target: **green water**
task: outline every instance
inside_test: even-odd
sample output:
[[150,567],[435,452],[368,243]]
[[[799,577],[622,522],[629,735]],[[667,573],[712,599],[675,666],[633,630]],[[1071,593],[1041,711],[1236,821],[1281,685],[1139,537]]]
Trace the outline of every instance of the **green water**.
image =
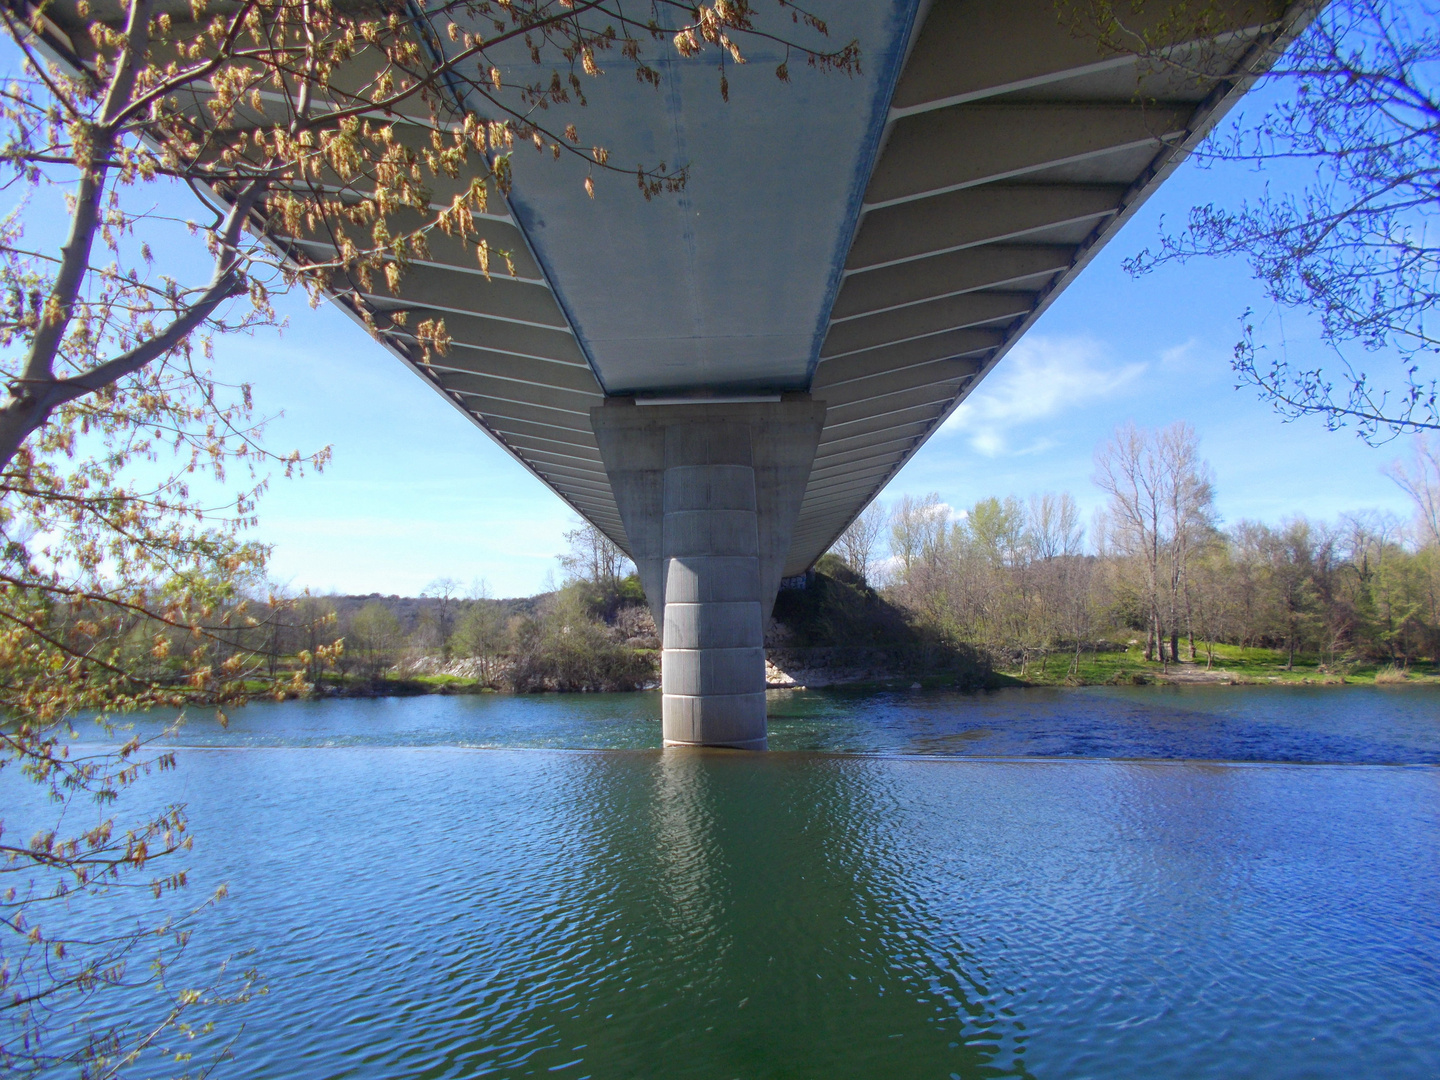
[[[937,1077],[1437,1077],[1440,1069],[1440,770],[1432,766],[1273,764],[1091,759],[974,760],[918,755],[463,748],[454,730],[476,731],[475,706],[422,699],[386,705],[340,702],[253,715],[230,748],[182,749],[179,770],[154,781],[149,793],[188,801],[195,829],[194,889],[228,880],[232,894],[195,937],[193,963],[251,947],[271,992],[220,1020],[236,1055],[217,1077]],[[1177,698],[1147,721],[1131,696],[948,698],[825,699],[824,709],[851,708],[846,737],[884,743],[916,730],[988,728],[1050,741],[1063,728],[1086,746],[1103,732],[1156,746],[1197,732],[1285,730],[1273,698],[1231,699]],[[1346,734],[1330,697],[1323,731],[1285,746],[1416,746],[1429,713],[1415,698],[1356,697]],[[644,723],[622,699],[547,698],[494,705],[532,710],[516,738]],[[6,779],[7,818],[38,810]],[[1402,702],[1389,718],[1375,718],[1384,700]],[[980,726],[966,708],[989,710]]]

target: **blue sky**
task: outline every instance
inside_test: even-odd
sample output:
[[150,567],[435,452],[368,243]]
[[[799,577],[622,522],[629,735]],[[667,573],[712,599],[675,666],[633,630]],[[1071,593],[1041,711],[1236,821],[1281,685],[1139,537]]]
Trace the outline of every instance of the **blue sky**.
[[[1196,427],[1217,480],[1218,508],[1225,521],[1303,514],[1323,518],[1366,506],[1408,514],[1407,500],[1379,469],[1407,449],[1403,441],[1375,450],[1347,432],[1330,433],[1317,421],[1284,422],[1248,388],[1235,390],[1229,359],[1247,305],[1263,312],[1263,298],[1240,262],[1197,262],[1134,279],[1121,270],[1120,261],[1157,235],[1162,215],[1174,219],[1207,194],[1242,195],[1253,175],[1224,176],[1187,166],[1164,187],[885,490],[882,499],[934,492],[958,508],[987,496],[1069,490],[1088,513],[1102,501],[1091,481],[1093,447],[1127,419],[1151,427],[1185,419]],[[220,344],[216,374],[253,382],[260,407],[286,413],[271,429],[274,446],[333,447],[334,461],[323,475],[276,483],[262,505],[260,535],[275,544],[274,575],[296,587],[351,592],[414,593],[438,575],[487,580],[494,595],[526,594],[542,587],[573,519],[567,508],[429,387],[403,369],[342,314],[291,300],[285,333]],[[1320,348],[1303,323],[1291,317],[1284,329],[1292,351]],[[1280,329],[1273,314],[1262,329],[1272,340]]]
[[[1249,517],[1273,521],[1295,513],[1329,519],[1343,511],[1374,506],[1409,515],[1406,498],[1379,470],[1409,449],[1403,440],[1375,450],[1347,432],[1330,433],[1315,419],[1286,424],[1248,388],[1236,390],[1229,360],[1245,309],[1257,309],[1262,337],[1303,356],[1321,348],[1303,319],[1274,315],[1242,262],[1201,261],[1134,279],[1121,269],[1122,260],[1157,237],[1163,219],[1177,223],[1195,201],[1238,202],[1263,180],[1249,169],[1202,169],[1190,163],[1179,170],[887,488],[881,499],[935,492],[957,509],[987,496],[1069,490],[1089,513],[1102,501],[1091,481],[1093,448],[1123,421],[1153,426],[1186,419],[1196,428],[1215,474],[1218,510],[1226,523]],[[415,594],[438,576],[487,581],[491,596],[524,595],[545,587],[574,516],[560,501],[425,383],[403,368],[342,313],[329,307],[313,310],[296,295],[281,300],[286,330],[218,341],[213,371],[224,381],[252,383],[260,411],[277,414],[268,440],[275,449],[332,447],[333,461],[323,474],[275,482],[260,506],[258,537],[274,545],[272,574],[281,583],[318,592]],[[203,275],[204,261],[179,238],[156,249],[160,258]],[[31,242],[43,242],[55,221],[31,210]]]
[[[1347,432],[1330,433],[1315,419],[1285,423],[1247,387],[1237,390],[1228,360],[1247,306],[1263,317],[1262,336],[1302,354],[1321,348],[1304,320],[1267,311],[1262,294],[1239,261],[1199,261],[1134,279],[1120,263],[1157,235],[1163,218],[1176,222],[1196,200],[1242,198],[1258,181],[1251,171],[1199,168],[1183,166],[886,489],[881,499],[932,492],[959,508],[986,496],[1069,490],[1089,513],[1102,502],[1091,481],[1093,448],[1125,420],[1153,427],[1184,419],[1194,425],[1216,476],[1217,504],[1224,521],[1304,514],[1322,519],[1367,506],[1408,514],[1407,500],[1379,470],[1408,449],[1403,441],[1376,450]],[[259,535],[275,545],[272,573],[290,586],[318,591],[415,593],[437,576],[486,580],[493,595],[524,595],[543,588],[574,518],[568,508],[429,387],[410,374],[338,311],[285,301],[286,331],[219,343],[214,371],[223,378],[252,382],[261,410],[285,413],[269,429],[274,447],[333,447],[334,461],[323,475],[276,483],[262,504]]]

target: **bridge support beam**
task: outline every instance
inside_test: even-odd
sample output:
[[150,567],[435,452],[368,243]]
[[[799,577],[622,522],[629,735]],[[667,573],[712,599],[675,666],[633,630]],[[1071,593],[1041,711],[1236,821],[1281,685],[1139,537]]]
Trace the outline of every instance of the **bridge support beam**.
[[624,529],[662,640],[663,737],[666,745],[704,745],[764,749],[766,740],[764,624],[773,606],[823,423],[825,407],[798,393],[773,402],[705,402],[638,406],[633,399],[612,399],[590,414]]

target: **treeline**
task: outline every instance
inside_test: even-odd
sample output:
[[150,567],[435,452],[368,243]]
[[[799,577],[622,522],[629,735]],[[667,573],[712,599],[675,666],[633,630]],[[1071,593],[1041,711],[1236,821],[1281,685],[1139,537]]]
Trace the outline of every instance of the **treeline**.
[[[1395,665],[1440,660],[1440,443],[1418,441],[1412,462],[1388,470],[1416,507],[1413,521],[1367,510],[1324,523],[1299,516],[1274,524],[1218,520],[1213,479],[1192,428],[1181,423],[1162,430],[1120,429],[1095,454],[1095,481],[1107,499],[1087,525],[1069,493],[984,499],[957,512],[934,495],[869,506],[837,542],[832,552],[858,576],[853,584],[827,569],[819,591],[780,598],[768,637],[778,649],[826,649],[865,665],[908,670],[943,663],[961,673],[1020,668],[1068,653],[1070,670],[1079,676],[1083,654],[1139,643],[1148,661],[1214,663],[1217,644],[1282,649],[1289,668],[1300,658],[1341,671],[1350,665]],[[659,641],[639,583],[623,553],[588,524],[566,534],[565,585],[541,596],[499,601],[444,577],[416,597],[288,597],[237,581],[205,593],[208,619],[164,622],[142,615],[109,628],[109,659],[161,684],[194,682],[195,658],[203,652],[206,677],[219,681],[262,673],[300,693],[315,685],[388,692],[400,682],[451,682],[517,692],[635,689],[658,679]],[[83,644],[97,622],[83,605],[49,605],[42,618],[51,633]]]
[[[637,689],[658,676],[656,632],[641,589],[622,552],[588,525],[565,534],[570,550],[560,559],[568,581],[556,591],[522,599],[489,599],[480,583],[465,589],[453,578],[440,578],[417,598],[390,596],[304,598],[300,603],[324,639],[344,645],[333,653],[328,671],[332,682],[366,684],[401,677],[450,677],[482,687],[526,692],[539,690],[588,691]],[[311,681],[323,684],[327,673],[316,671]]]
[[1149,660],[1213,662],[1216,643],[1282,649],[1290,667],[1302,653],[1327,665],[1387,663],[1403,666],[1440,655],[1440,445],[1420,440],[1410,465],[1394,464],[1389,474],[1413,499],[1417,513],[1410,523],[1379,511],[1361,511],[1324,523],[1297,516],[1275,525],[1245,520],[1225,527],[1215,513],[1213,479],[1190,426],[1179,423],[1158,431],[1125,426],[1096,451],[1095,481],[1108,500],[1087,530],[1071,494],[1049,494],[1027,500],[988,498],[958,513],[935,497],[904,498],[888,509],[872,504],[834,548],[852,568],[875,581],[919,622],[946,638],[1017,658],[1022,669],[1033,659],[1068,650],[1078,672],[1081,650],[1108,640],[1139,640]]

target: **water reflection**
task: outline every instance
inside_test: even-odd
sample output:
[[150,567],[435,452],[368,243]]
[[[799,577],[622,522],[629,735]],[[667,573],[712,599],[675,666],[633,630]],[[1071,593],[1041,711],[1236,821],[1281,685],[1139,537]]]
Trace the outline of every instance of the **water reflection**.
[[189,800],[197,836],[195,888],[229,880],[233,898],[194,942],[213,951],[254,945],[272,992],[249,1007],[230,1076],[357,1078],[557,1075],[563,1077],[957,1077],[1126,1075],[1191,1080],[1250,1075],[1431,1077],[1440,1073],[1440,785],[1440,770],[942,761],[682,750],[598,753],[295,749],[189,753],[152,790]]
[[725,913],[723,856],[719,848],[703,757],[705,751],[672,747],[660,753],[649,811],[651,816],[649,842],[640,841],[648,851],[634,851],[629,856],[654,863],[649,875],[656,884],[655,914],[668,928],[678,962],[693,965],[697,975],[713,969],[713,964],[704,962],[729,952],[729,941],[718,939]]
[[[266,1049],[239,1056],[238,1074],[317,1076],[544,1074],[548,1069],[575,1076],[1022,1076],[1023,1033],[1000,990],[966,949],[964,922],[927,904],[925,893],[955,884],[935,879],[932,855],[915,848],[904,820],[906,798],[882,763],[671,750],[647,754],[570,755],[324,754],[322,774],[337,770],[307,801],[345,805],[372,821],[382,806],[395,815],[387,826],[366,832],[366,853],[335,843],[318,880],[282,863],[243,871],[248,918],[265,912],[291,928],[265,964],[277,991],[251,1023],[266,1033]],[[285,769],[267,768],[273,813],[294,813]],[[322,831],[353,835],[341,815]],[[235,755],[215,755],[223,771]]]
[[683,1018],[666,1038],[679,1056],[648,1064],[658,1074],[698,1066],[702,1075],[876,1075],[889,1069],[898,1075],[983,1076],[997,1071],[1022,1076],[1015,1038],[1000,1017],[1003,1001],[982,999],[957,926],[936,949],[906,853],[897,846],[903,803],[885,770],[864,762],[825,762],[779,755],[766,757],[670,748],[654,758],[650,832],[631,834],[636,862],[655,885],[654,917],[669,930],[669,1021]]

